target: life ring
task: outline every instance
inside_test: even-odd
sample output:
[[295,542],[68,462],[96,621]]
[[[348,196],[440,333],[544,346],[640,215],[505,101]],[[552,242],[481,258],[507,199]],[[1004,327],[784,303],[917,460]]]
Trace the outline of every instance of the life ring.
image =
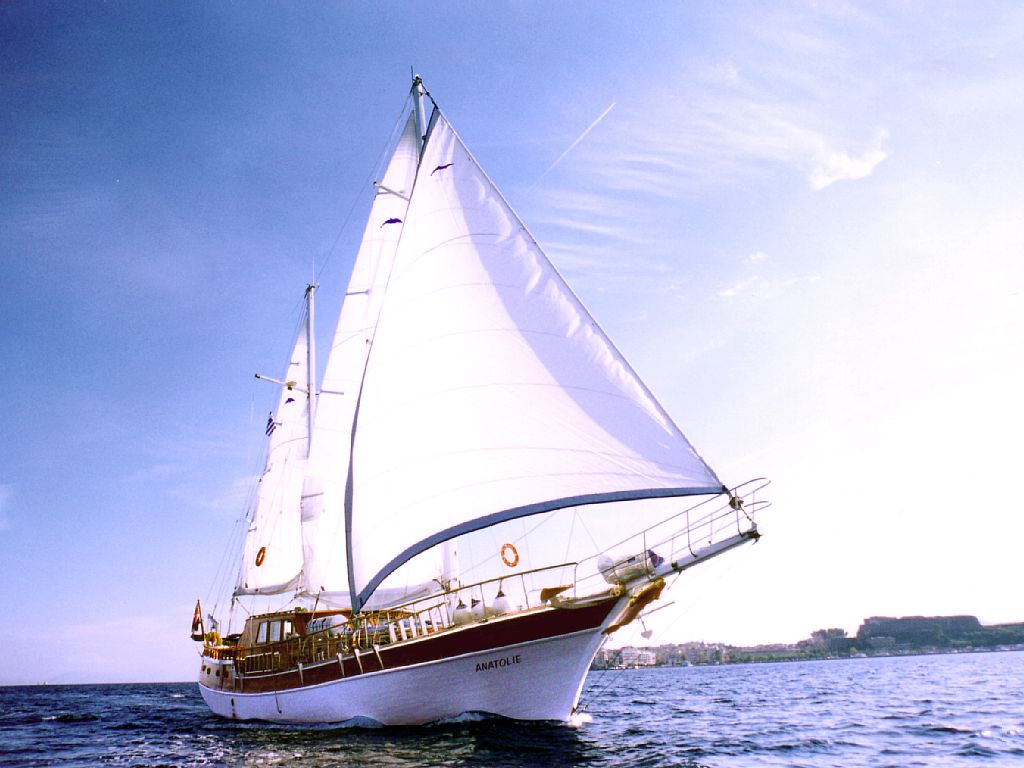
[[266,553],[266,547],[261,547],[257,553],[255,559],[255,564],[257,567],[262,565],[265,559]]
[[520,558],[516,547],[510,543],[504,543],[500,550],[500,555],[502,560],[505,565],[511,568],[517,566]]

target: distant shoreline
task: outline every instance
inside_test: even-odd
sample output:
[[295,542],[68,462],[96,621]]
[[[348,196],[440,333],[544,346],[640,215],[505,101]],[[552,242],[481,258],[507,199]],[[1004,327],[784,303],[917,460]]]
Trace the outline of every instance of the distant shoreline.
[[988,647],[963,650],[923,650],[894,653],[882,653],[833,656],[795,655],[791,657],[748,659],[736,659],[718,662],[704,662],[684,664],[661,663],[627,666],[592,666],[591,670],[606,671],[616,670],[676,668],[721,666],[732,665],[779,664],[812,661],[818,662],[835,661],[846,661],[879,658],[891,658],[914,657],[933,655],[955,655],[1024,652],[1024,645],[994,648]]
[[1024,650],[1024,623],[983,626],[975,616],[911,617],[872,617],[865,620],[855,636],[849,638],[844,630],[835,628],[815,630],[809,639],[793,644],[771,644],[752,646],[735,646],[722,643],[689,643],[642,647],[627,646],[619,649],[604,649],[595,658],[591,669],[643,667],[716,665],[723,664],[927,655],[975,652],[1014,651]]

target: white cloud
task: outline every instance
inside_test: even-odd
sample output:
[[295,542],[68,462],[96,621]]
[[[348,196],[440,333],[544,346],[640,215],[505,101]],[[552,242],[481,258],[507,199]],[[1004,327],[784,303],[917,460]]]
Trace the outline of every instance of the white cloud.
[[822,278],[818,275],[807,275],[781,279],[768,279],[758,276],[753,276],[739,281],[717,291],[717,296],[728,300],[740,298],[755,300],[765,300],[775,298],[792,286],[817,282]]
[[743,293],[747,292],[751,285],[755,284],[759,279],[755,277],[744,280],[722,289],[717,292],[717,295],[722,298],[732,298],[738,296]]
[[703,80],[711,84],[730,87],[738,85],[741,81],[740,73],[738,67],[730,60],[709,63],[704,65],[700,73]]
[[174,476],[180,474],[184,471],[182,467],[171,463],[156,463],[151,465],[138,468],[126,478],[130,482],[150,482],[157,480]]
[[871,144],[858,156],[852,156],[846,152],[836,150],[826,146],[823,141],[819,146],[817,162],[807,178],[814,190],[819,191],[838,181],[863,179],[870,176],[878,165],[889,156],[884,146],[889,136],[887,129],[880,129]]

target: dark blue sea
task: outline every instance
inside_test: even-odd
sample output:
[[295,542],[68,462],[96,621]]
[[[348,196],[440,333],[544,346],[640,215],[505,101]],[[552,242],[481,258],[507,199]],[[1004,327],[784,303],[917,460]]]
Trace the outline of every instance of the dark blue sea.
[[302,727],[232,722],[213,717],[206,709],[194,684],[79,685],[0,688],[0,766],[15,766],[439,766],[1000,766],[1024,763],[1024,652],[1007,652],[705,667],[667,668],[592,672],[585,695],[587,714],[575,725],[523,723],[474,717],[423,727],[369,727],[364,724]]

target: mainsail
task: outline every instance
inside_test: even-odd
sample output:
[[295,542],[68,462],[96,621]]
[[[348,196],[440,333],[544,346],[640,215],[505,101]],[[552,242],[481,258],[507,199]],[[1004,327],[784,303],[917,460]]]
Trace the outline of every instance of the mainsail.
[[366,601],[387,576],[415,555],[455,536],[525,515],[584,504],[640,498],[718,493],[725,488],[653,397],[564,282],[443,116],[435,110],[410,198],[394,258],[384,298],[374,307],[378,318],[354,417],[346,508],[349,530],[348,550],[355,608]]
[[302,322],[286,370],[277,410],[268,416],[266,431],[269,439],[266,465],[258,485],[255,505],[250,516],[235,594],[279,594],[293,590],[298,584],[303,563],[299,523],[299,501],[305,473],[308,447],[308,420],[309,397],[307,322]]

